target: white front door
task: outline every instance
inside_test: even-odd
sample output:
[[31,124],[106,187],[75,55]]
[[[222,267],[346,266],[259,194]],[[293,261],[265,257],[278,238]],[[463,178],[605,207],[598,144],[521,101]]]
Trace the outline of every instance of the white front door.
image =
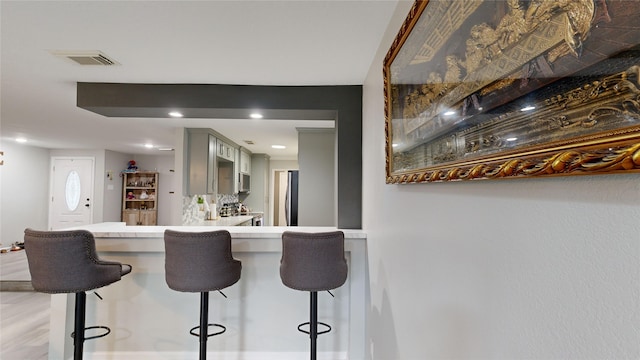
[[50,214],[50,229],[54,230],[91,224],[93,219],[92,203],[94,190],[94,158],[52,158],[52,178],[51,198],[52,204]]

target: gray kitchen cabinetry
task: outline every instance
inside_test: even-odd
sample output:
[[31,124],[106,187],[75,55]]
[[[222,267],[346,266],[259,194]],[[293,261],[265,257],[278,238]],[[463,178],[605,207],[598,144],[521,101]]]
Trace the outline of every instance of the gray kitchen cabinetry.
[[217,160],[218,194],[233,194],[237,192],[236,177],[235,173],[237,172],[236,165],[237,165],[236,156],[236,150],[235,146],[231,145],[220,138],[217,138]]
[[217,189],[217,180],[216,137],[205,129],[189,129],[188,138],[188,159],[187,163],[188,171],[185,172],[187,176],[186,182],[188,195],[192,195],[215,194]]
[[187,159],[185,177],[187,195],[210,195],[233,194],[238,192],[238,178],[240,157],[238,147],[235,143],[213,129],[199,128],[189,128],[187,132],[187,142],[185,146],[187,153]]
[[240,173],[247,174],[251,175],[251,154],[245,150],[246,149],[241,148],[240,153]]
[[219,139],[217,141],[217,156],[220,158],[233,162],[235,161],[235,147],[226,143]]

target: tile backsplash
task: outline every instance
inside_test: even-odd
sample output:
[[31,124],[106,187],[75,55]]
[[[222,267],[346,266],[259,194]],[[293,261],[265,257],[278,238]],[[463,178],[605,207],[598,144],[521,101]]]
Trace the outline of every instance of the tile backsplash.
[[223,204],[230,203],[235,203],[239,202],[238,194],[224,195],[226,194],[221,194],[217,196],[216,202],[219,210],[221,208]]
[[[196,195],[192,196],[187,196],[183,197],[182,225],[192,225],[197,224],[205,220],[207,211],[210,211],[211,197],[210,195]],[[229,203],[238,202],[238,194],[233,194],[229,195],[225,194],[218,194],[215,201],[218,211],[222,206],[224,204]],[[204,203],[202,207],[197,203],[199,197],[203,197]]]

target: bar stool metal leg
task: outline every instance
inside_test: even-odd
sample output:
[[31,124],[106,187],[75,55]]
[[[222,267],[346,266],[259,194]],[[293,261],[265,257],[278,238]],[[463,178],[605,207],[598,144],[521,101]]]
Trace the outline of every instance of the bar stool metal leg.
[[313,290],[310,294],[310,329],[311,350],[310,352],[311,356],[311,360],[316,360],[317,348],[317,337],[318,333],[317,328],[318,324],[317,313],[317,292]]
[[206,360],[207,354],[208,326],[208,314],[209,296],[209,292],[201,292],[201,296],[200,323],[200,330],[199,337],[200,347],[200,351],[199,360]]
[[[318,335],[324,334],[329,332],[333,329],[329,324],[322,322],[318,321],[318,295],[317,291],[309,291],[310,295],[310,304],[309,311],[310,321],[302,323],[297,326],[299,331],[309,335],[310,341],[310,360],[316,360],[317,356],[317,341]],[[322,332],[318,330],[320,324],[323,328]],[[305,329],[308,324],[308,330]]]
[[[190,334],[199,338],[199,360],[206,360],[207,344],[208,338],[214,336],[222,334],[226,331],[226,326],[215,323],[208,324],[208,319],[209,297],[209,292],[200,292],[200,320],[199,325],[190,329]],[[211,333],[207,330],[211,326],[217,328],[218,330]]]
[[86,304],[86,292],[77,292],[75,298],[75,309],[74,332],[74,360],[82,360],[83,355],[84,333],[85,324]]

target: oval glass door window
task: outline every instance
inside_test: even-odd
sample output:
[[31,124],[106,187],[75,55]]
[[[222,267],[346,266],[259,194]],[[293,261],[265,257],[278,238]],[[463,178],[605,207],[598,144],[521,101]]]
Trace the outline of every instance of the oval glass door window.
[[65,191],[65,199],[67,207],[70,211],[75,211],[79,205],[80,199],[81,190],[80,179],[79,174],[73,169],[68,175],[66,180]]

